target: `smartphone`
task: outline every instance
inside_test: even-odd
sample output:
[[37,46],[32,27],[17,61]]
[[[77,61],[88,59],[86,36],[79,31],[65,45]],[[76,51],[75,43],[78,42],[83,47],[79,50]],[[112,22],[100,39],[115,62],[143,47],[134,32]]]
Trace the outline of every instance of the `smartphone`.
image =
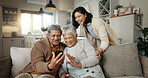
[[[59,54],[64,52],[62,51],[55,51],[55,57]],[[62,56],[61,54],[60,58]]]

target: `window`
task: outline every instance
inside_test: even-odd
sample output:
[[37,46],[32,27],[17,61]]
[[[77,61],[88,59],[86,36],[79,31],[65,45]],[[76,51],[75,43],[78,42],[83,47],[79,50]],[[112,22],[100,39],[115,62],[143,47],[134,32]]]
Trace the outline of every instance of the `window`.
[[21,25],[22,33],[23,35],[27,35],[28,32],[30,32],[34,35],[41,35],[42,31],[41,32],[41,27],[46,27],[51,25],[52,23],[53,25],[53,14],[52,13],[39,15],[38,14],[28,13],[21,13]]

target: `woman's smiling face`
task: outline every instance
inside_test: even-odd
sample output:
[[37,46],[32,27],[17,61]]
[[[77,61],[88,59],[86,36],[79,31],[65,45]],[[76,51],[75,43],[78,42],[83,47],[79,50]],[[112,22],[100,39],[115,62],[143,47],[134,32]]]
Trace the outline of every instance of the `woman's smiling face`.
[[76,36],[71,33],[68,33],[63,35],[65,43],[69,48],[74,46],[75,44],[76,46],[77,40],[77,34]]
[[75,12],[74,17],[75,15],[75,20],[78,24],[83,25],[85,21],[86,15],[85,13],[85,15],[79,12]]

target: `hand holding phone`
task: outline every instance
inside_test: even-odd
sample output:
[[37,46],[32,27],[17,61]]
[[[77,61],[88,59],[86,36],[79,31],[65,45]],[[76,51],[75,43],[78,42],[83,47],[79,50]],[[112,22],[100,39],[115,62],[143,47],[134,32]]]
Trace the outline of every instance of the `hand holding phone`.
[[[65,55],[63,55],[63,51],[55,51],[55,52],[52,52],[52,55],[55,56],[55,57],[52,57],[51,62],[48,64],[49,69],[55,69],[55,68],[57,65],[61,65],[63,62],[65,57]],[[60,55],[58,55],[59,53]],[[60,53],[61,53],[61,54]],[[56,57],[57,56],[57,57]]]
[[[64,52],[62,51],[55,51],[55,57],[59,54]],[[61,57],[63,54],[60,56]]]

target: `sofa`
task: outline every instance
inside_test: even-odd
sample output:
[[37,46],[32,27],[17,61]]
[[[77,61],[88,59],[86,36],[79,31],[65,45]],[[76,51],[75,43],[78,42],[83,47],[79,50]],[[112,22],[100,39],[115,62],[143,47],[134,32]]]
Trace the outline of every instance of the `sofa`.
[[[109,47],[103,54],[100,61],[100,66],[101,66],[106,78],[148,78],[148,57],[142,56],[138,56],[137,44],[136,43],[132,43],[130,44],[126,44],[114,46],[109,46]],[[0,60],[0,78],[9,78],[17,75],[19,71],[23,69],[30,61],[30,58],[31,48],[27,48],[11,47],[10,54],[10,56],[5,57],[1,57]]]

